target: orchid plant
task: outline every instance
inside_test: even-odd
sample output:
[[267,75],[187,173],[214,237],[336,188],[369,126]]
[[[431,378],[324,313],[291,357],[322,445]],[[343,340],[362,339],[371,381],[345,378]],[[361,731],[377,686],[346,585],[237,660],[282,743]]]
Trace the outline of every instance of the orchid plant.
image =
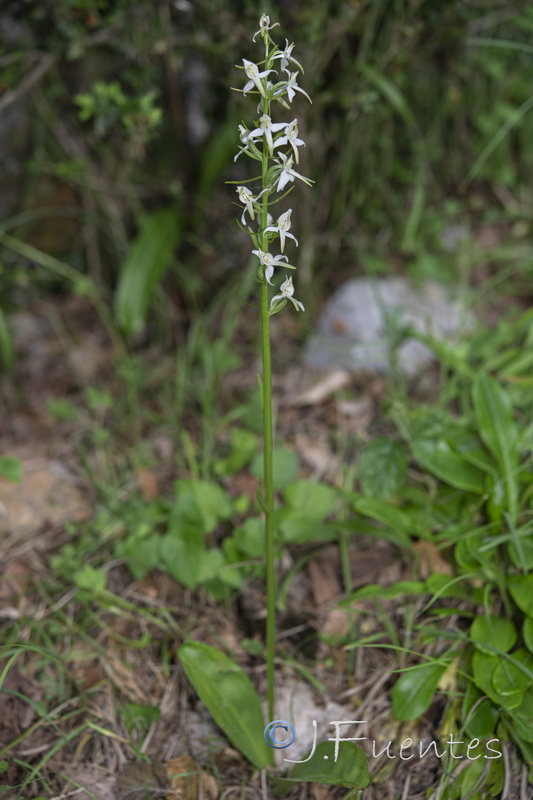
[[[298,246],[298,242],[291,230],[291,208],[281,213],[275,222],[268,210],[290,193],[297,179],[311,186],[313,182],[295,169],[294,164],[299,164],[299,149],[306,143],[300,138],[297,118],[274,122],[272,116],[273,105],[289,112],[297,92],[312,101],[298,83],[298,77],[304,70],[292,54],[294,45],[286,40],[285,47],[278,47],[269,33],[279,23],[271,23],[269,15],[262,14],[253,42],[260,36],[264,44],[264,58],[258,64],[242,58],[242,69],[247,80],[241,91],[243,95],[254,94],[258,96],[257,119],[252,127],[241,123],[238,128],[241,146],[235,157],[235,161],[243,154],[261,165],[261,176],[247,182],[260,185],[253,191],[242,185],[237,185],[238,198],[243,207],[240,221],[243,229],[250,235],[254,248],[252,252],[258,260],[256,277],[260,287],[261,330],[263,375],[260,383],[262,394],[264,444],[264,487],[261,502],[265,518],[267,605],[267,628],[266,633],[268,705],[270,719],[274,718],[276,577],[274,563],[275,505],[273,483],[273,430],[271,353],[269,319],[290,301],[296,311],[305,311],[303,303],[295,298],[292,276],[286,276],[277,293],[269,289],[278,270],[295,270],[284,250],[289,238]],[[280,254],[270,253],[270,246],[278,239]]]

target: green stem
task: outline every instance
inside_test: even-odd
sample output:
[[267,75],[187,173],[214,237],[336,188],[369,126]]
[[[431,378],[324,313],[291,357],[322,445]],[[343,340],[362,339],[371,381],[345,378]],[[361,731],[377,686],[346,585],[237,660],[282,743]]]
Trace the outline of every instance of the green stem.
[[[269,291],[266,277],[262,278],[260,300],[263,377],[262,392],[264,455],[264,499],[267,613],[266,630],[267,674],[267,696],[269,720],[274,720],[275,698],[276,585],[275,562],[275,517],[273,474],[273,433],[271,352],[269,318]],[[268,252],[268,239],[263,230],[267,227],[268,199],[269,193],[265,192],[262,199],[260,228],[261,248],[264,252]],[[268,145],[263,141],[262,174],[262,190],[268,186],[267,175],[269,161]],[[261,105],[263,113],[270,114],[270,102],[263,97]],[[265,40],[265,66],[268,62],[269,46]]]
[[267,614],[266,630],[268,707],[270,720],[274,719],[275,674],[276,604],[276,579],[274,559],[274,536],[275,530],[274,515],[273,462],[273,428],[271,358],[269,320],[269,305],[268,286],[265,281],[261,286],[261,328],[263,371],[263,419],[264,453],[265,548],[266,568]]

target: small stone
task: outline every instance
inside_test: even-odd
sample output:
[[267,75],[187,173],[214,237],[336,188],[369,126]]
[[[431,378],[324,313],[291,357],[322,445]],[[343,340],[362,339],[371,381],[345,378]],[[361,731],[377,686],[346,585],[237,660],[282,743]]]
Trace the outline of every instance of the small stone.
[[[362,370],[379,373],[386,373],[390,367],[391,340],[406,327],[441,340],[451,338],[462,328],[471,327],[473,318],[471,314],[463,314],[459,303],[449,298],[448,293],[442,285],[429,281],[416,290],[405,278],[376,279],[358,278],[344,283],[327,303],[320,317],[316,331],[310,336],[303,356],[307,364],[317,370],[331,369],[334,365],[353,371]],[[408,338],[399,346],[398,357],[399,367],[406,376],[411,377],[434,361],[435,356],[429,347],[414,338]]]

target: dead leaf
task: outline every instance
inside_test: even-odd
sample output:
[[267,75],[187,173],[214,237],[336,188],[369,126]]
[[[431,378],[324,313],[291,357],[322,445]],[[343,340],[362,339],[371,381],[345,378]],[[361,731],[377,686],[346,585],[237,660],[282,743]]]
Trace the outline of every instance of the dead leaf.
[[339,609],[330,609],[325,615],[324,620],[320,626],[320,633],[327,637],[341,638],[346,636],[350,629],[350,612]]
[[57,765],[56,772],[68,780],[63,789],[63,797],[73,796],[78,800],[117,800],[117,796],[114,791],[114,787],[116,779],[108,770],[96,764],[78,764],[66,763]]
[[345,435],[355,434],[361,438],[368,439],[368,429],[373,419],[373,405],[370,397],[366,396],[356,400],[338,399],[336,403],[337,414],[344,418],[339,426]]
[[161,492],[157,477],[155,475],[152,471],[145,468],[138,468],[136,471],[136,477],[139,489],[143,498],[147,500],[151,500],[160,496]]
[[148,705],[149,701],[144,691],[137,681],[133,670],[128,668],[119,655],[114,653],[113,649],[109,649],[106,658],[102,657],[100,662],[104,671],[115,687],[127,697],[132,702]]
[[182,755],[165,762],[166,774],[172,791],[166,795],[166,800],[211,800],[215,800],[218,795],[218,786],[214,777],[199,768],[193,759],[187,755]]
[[388,585],[398,579],[401,571],[401,564],[396,549],[388,544],[376,549],[360,549],[352,548],[349,553],[350,559],[350,567],[352,579],[352,588],[358,588],[365,585],[378,582],[384,586]]
[[140,798],[154,796],[161,796],[161,789],[168,789],[168,783],[166,777],[166,771],[164,765],[160,763],[140,763],[127,763],[118,774],[114,787],[117,800],[140,800]]
[[22,557],[9,563],[4,569],[2,574],[0,574],[0,600],[9,600],[18,596],[29,583],[33,572],[26,557]]
[[308,564],[308,571],[312,595],[315,606],[320,606],[332,599],[340,594],[342,590],[338,576],[338,572],[339,560],[336,552],[336,548],[327,547],[322,549],[319,555],[311,559]]
[[294,395],[291,395],[285,399],[284,405],[293,406],[298,406],[317,405],[324,402],[333,394],[341,389],[346,388],[351,382],[352,378],[349,372],[339,368],[336,368],[325,374],[317,383],[305,390]]
[[298,453],[307,466],[315,470],[319,473],[325,476],[331,473],[336,475],[340,463],[340,459],[334,455],[331,449],[327,443],[319,443],[314,439],[303,434],[296,434],[295,439],[296,448]]
[[413,544],[413,550],[417,553],[419,560],[420,577],[424,580],[431,574],[438,573],[448,575],[452,575],[453,571],[450,563],[444,559],[435,543],[431,541],[420,541]]

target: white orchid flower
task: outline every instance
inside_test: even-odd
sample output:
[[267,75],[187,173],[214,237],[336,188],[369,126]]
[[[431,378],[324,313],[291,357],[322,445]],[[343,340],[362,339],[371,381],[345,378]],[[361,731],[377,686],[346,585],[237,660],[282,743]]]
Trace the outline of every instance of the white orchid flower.
[[268,283],[272,286],[271,279],[274,273],[274,267],[282,267],[292,269],[296,269],[294,266],[289,264],[288,261],[287,256],[279,255],[274,256],[273,254],[266,252],[260,249],[256,250],[253,250],[252,253],[257,256],[260,262],[265,268],[265,276]]
[[312,103],[311,99],[307,93],[297,84],[297,78],[299,71],[292,73],[289,70],[285,69],[285,71],[289,77],[286,84],[286,90],[290,103],[293,100],[296,90],[306,96],[310,103]]
[[264,38],[269,30],[280,24],[277,23],[270,24],[270,19],[269,15],[263,14],[260,19],[259,24],[259,30],[255,32],[253,38],[253,42],[255,42],[257,34],[261,34]]
[[295,178],[298,178],[310,186],[314,182],[300,174],[293,169],[293,159],[292,155],[288,156],[280,152],[278,155],[283,162],[283,167],[279,176],[276,191],[281,192],[289,182],[293,182]]
[[305,143],[302,139],[298,138],[298,123],[296,119],[284,128],[284,136],[280,137],[276,140],[275,147],[284,146],[290,144],[294,152],[296,163],[299,163],[299,157],[298,146],[305,146]]
[[254,85],[262,96],[266,96],[262,79],[263,78],[276,70],[265,70],[260,73],[259,68],[255,63],[242,58],[245,73],[249,80],[243,89],[243,93],[245,96],[247,92],[251,90]]
[[269,151],[272,156],[274,145],[272,135],[283,129],[287,126],[287,123],[272,123],[271,117],[265,113],[259,119],[260,127],[250,132],[249,137],[250,139],[254,139],[264,135],[267,142]]
[[302,66],[296,59],[292,57],[292,51],[294,47],[294,43],[289,44],[286,38],[286,45],[284,50],[280,51],[272,56],[271,59],[272,61],[276,59],[281,59],[280,64],[280,69],[285,70],[288,66],[290,62],[291,62],[297,65],[303,73],[304,71]]
[[278,233],[280,238],[280,247],[283,254],[285,241],[286,237],[292,238],[298,247],[298,241],[294,235],[289,232],[291,225],[291,219],[292,209],[290,209],[279,216],[276,226],[270,225],[264,229],[265,234],[270,231]]
[[255,213],[254,204],[267,189],[264,189],[260,194],[255,197],[253,195],[245,186],[238,186],[236,189],[240,201],[245,207],[241,216],[241,221],[244,226],[246,224],[245,215],[247,211],[252,221],[255,217]]
[[248,144],[250,135],[250,131],[248,131],[244,125],[240,124],[238,126],[239,132],[239,136],[240,140],[243,145],[243,147],[239,149],[239,151],[234,158],[235,163],[240,155],[248,149]]
[[278,301],[287,300],[291,301],[297,311],[301,310],[305,311],[304,305],[294,297],[294,287],[292,281],[292,276],[288,276],[280,287],[280,293],[272,298],[271,303],[271,307]]

